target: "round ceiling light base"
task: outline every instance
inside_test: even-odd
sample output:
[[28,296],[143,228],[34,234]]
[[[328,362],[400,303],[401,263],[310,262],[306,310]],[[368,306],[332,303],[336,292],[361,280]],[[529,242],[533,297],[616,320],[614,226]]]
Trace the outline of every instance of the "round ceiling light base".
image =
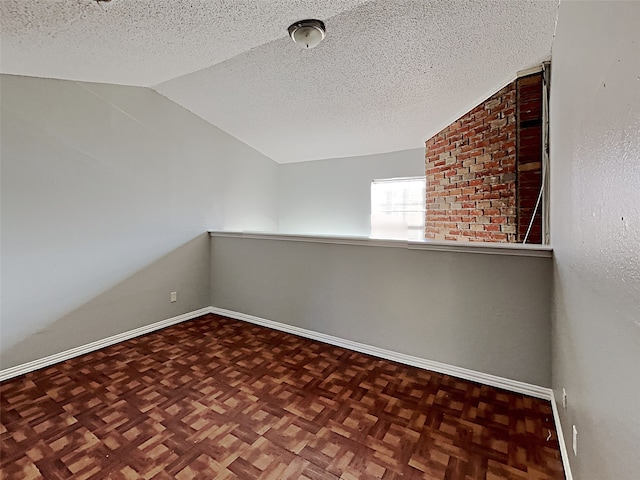
[[315,48],[325,37],[326,32],[324,23],[320,20],[308,19],[296,22],[288,27],[288,33],[294,42],[306,48]]

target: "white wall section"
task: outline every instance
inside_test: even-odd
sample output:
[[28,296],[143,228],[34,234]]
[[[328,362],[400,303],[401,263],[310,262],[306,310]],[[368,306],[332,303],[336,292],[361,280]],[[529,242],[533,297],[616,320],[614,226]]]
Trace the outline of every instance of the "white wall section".
[[371,183],[373,179],[397,177],[422,176],[425,170],[424,147],[392,153],[287,164],[280,165],[279,208],[279,225],[281,233],[328,234],[366,236],[370,235]]
[[[209,305],[209,240],[204,232],[211,227],[268,230],[277,229],[277,164],[150,89],[2,75],[1,80],[1,220],[1,359],[2,369]],[[169,304],[169,292],[178,290],[178,302]]]
[[565,436],[575,478],[583,480],[636,479],[640,469],[640,279],[640,2],[572,2],[562,1],[553,53],[550,114],[551,164],[551,240],[555,256],[553,306],[553,387],[558,400],[564,386],[568,395],[568,410],[559,407],[564,432],[570,432],[575,424],[579,436],[578,457],[572,453],[570,435]]
[[541,386],[549,386],[551,381],[550,348],[550,292],[551,258],[417,250],[379,246],[318,243],[290,239],[230,238],[224,234],[212,237],[212,306],[218,307],[413,356]]

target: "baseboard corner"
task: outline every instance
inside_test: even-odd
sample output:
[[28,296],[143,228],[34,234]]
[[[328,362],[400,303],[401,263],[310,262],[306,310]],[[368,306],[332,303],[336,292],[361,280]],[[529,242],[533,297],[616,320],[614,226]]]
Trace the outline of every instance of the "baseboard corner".
[[563,432],[559,413],[553,389],[550,389],[551,393],[551,404],[557,436],[566,480],[573,480],[570,464],[569,455],[566,445]]

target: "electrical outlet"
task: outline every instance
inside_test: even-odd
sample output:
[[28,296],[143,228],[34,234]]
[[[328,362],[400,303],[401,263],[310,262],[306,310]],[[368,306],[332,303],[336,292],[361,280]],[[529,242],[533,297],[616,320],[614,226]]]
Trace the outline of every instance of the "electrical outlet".
[[563,388],[562,391],[562,405],[564,410],[568,409],[567,408],[567,394],[565,388]]
[[574,425],[573,424],[572,433],[572,437],[573,451],[575,456],[577,456],[577,435],[578,435],[576,426]]
[[177,301],[177,292],[171,292],[170,295],[170,302],[172,303]]

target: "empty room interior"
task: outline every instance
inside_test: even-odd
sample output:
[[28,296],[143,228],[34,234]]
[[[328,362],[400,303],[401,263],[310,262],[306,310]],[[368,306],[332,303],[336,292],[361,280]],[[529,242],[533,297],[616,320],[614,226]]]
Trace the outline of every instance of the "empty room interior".
[[51,0],[3,0],[0,4],[0,288],[0,477],[8,479],[374,479],[529,479],[628,480],[640,478],[640,442],[640,2],[545,0]]

